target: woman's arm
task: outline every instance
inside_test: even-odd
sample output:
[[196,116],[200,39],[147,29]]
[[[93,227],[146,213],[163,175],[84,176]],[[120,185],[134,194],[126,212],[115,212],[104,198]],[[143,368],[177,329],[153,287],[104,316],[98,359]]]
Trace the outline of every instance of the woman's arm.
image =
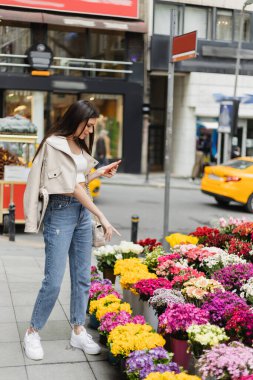
[[72,195],[85,207],[98,218],[104,229],[105,233],[105,238],[106,240],[110,240],[112,236],[113,232],[114,232],[120,236],[119,232],[112,226],[104,215],[92,201],[89,196],[84,189],[80,184],[76,184],[74,191]]
[[118,167],[121,162],[121,160],[120,160],[118,161],[117,161],[108,165],[101,167],[94,172],[87,175],[87,181],[88,183],[95,179],[96,178],[103,176],[109,178],[110,178],[116,174]]

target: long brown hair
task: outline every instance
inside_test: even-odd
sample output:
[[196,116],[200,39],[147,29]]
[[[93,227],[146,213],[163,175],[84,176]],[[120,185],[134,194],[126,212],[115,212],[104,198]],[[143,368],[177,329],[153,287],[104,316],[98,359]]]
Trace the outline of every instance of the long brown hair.
[[[64,114],[62,118],[58,121],[50,128],[41,142],[35,155],[33,161],[41,149],[47,138],[53,135],[67,137],[74,134],[80,123],[85,122],[85,128],[90,118],[95,118],[99,117],[99,113],[97,109],[91,102],[84,100],[80,100],[73,103],[67,110]],[[89,147],[84,140],[82,140],[77,137],[77,141],[80,147],[90,154],[92,150],[94,139],[94,132],[89,134]]]

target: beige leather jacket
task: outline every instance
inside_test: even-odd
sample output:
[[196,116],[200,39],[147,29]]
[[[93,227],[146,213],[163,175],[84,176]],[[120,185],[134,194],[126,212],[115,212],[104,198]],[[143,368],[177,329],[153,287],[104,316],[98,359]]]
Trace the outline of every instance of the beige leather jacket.
[[[29,174],[24,196],[25,231],[31,233],[36,233],[38,232],[46,210],[49,198],[49,194],[56,194],[73,193],[76,183],[77,170],[75,162],[71,155],[69,145],[65,137],[59,136],[50,136],[45,142],[35,159]],[[90,171],[98,162],[83,150],[83,154],[88,163],[87,168],[84,174],[88,175]]]

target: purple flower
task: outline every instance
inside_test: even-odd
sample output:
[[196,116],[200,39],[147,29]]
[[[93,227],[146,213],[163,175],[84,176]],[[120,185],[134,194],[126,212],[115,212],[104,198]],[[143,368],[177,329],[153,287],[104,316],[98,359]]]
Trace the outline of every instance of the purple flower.
[[253,277],[253,264],[249,263],[245,263],[247,264],[240,264],[230,265],[214,272],[213,276],[212,277],[223,285],[225,289],[230,291],[234,290],[239,293],[242,286],[249,278]]
[[217,379],[229,379],[234,380],[238,379],[242,376],[248,375],[253,373],[253,349],[245,346],[238,342],[233,342],[228,345],[222,344],[215,346],[210,350],[206,350],[198,361],[198,366],[200,370],[202,380],[206,380],[210,377]]
[[133,351],[128,357],[126,361],[126,372],[128,377],[132,379],[140,379],[140,380],[144,379],[152,372],[160,372],[162,373],[167,371],[171,372],[180,373],[179,368],[177,364],[171,361],[172,354],[169,354],[164,348],[160,347],[155,348],[150,350],[141,350]]
[[210,316],[210,322],[217,325],[221,327],[225,326],[227,321],[236,309],[246,310],[249,308],[245,301],[237,295],[228,291],[224,292],[219,291],[208,295],[206,300],[200,308],[209,312]]

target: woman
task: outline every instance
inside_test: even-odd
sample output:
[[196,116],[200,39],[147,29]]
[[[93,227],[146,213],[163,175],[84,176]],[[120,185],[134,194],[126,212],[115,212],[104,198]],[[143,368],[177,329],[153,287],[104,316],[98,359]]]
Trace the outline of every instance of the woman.
[[45,276],[33,310],[30,326],[25,334],[24,343],[24,349],[28,358],[35,360],[43,359],[43,350],[38,332],[45,324],[53,308],[58,297],[66,265],[67,257],[69,257],[71,284],[70,321],[73,327],[70,343],[75,347],[82,349],[85,353],[96,354],[100,353],[100,348],[87,333],[84,327],[86,311],[89,293],[92,237],[92,233],[90,212],[99,219],[103,227],[106,239],[110,240],[113,232],[119,234],[102,213],[93,203],[86,190],[87,184],[95,178],[101,176],[112,177],[116,172],[120,161],[103,167],[91,174],[89,170],[98,164],[90,155],[92,148],[95,124],[99,114],[92,104],[87,101],[80,100],[72,104],[55,127],[51,128],[41,143],[35,156],[28,180],[24,196],[25,224],[25,232],[38,232],[42,219],[44,219],[44,225],[43,232],[45,244]]

